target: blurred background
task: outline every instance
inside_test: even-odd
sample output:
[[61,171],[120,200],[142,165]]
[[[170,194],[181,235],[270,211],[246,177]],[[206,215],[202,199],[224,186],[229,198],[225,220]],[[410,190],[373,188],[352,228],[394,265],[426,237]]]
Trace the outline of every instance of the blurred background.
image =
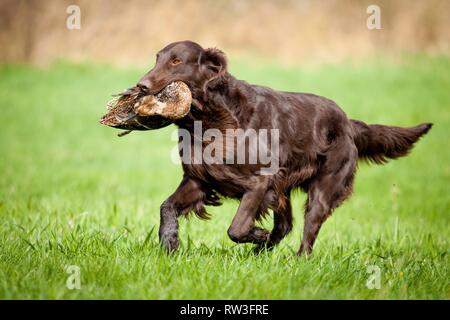
[[[217,46],[230,55],[246,55],[252,57],[275,59],[279,62],[295,64],[314,61],[323,62],[336,62],[348,58],[352,59],[380,54],[398,54],[404,52],[449,53],[450,33],[450,1],[444,0],[324,0],[320,1],[306,0],[172,0],[160,1],[132,0],[124,2],[119,0],[0,0],[0,61],[44,63],[56,58],[63,58],[137,65],[148,65],[156,51],[172,41],[190,39],[198,42],[203,46]],[[66,29],[66,8],[73,3],[81,8],[81,30]],[[366,11],[370,4],[377,4],[381,10],[381,30],[370,30],[365,26],[369,15]]]

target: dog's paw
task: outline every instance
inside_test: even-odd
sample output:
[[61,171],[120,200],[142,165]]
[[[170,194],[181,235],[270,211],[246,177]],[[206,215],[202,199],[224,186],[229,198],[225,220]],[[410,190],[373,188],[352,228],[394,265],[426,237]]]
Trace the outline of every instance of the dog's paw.
[[164,234],[160,236],[160,242],[162,246],[170,252],[176,251],[178,248],[180,243],[178,238],[177,235],[172,234],[166,235],[164,235]]
[[264,244],[268,242],[270,237],[270,233],[268,230],[257,227],[254,227],[251,232],[251,237],[255,240],[252,242],[254,242],[258,244]]

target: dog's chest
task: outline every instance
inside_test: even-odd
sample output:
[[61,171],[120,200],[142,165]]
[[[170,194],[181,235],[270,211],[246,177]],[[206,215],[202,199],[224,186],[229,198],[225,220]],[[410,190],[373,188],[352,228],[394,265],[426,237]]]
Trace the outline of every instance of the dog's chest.
[[200,164],[183,164],[184,173],[201,181],[210,187],[211,187],[223,195],[228,197],[237,198],[241,196],[250,186],[255,175],[248,167],[223,164],[209,164],[204,163]]

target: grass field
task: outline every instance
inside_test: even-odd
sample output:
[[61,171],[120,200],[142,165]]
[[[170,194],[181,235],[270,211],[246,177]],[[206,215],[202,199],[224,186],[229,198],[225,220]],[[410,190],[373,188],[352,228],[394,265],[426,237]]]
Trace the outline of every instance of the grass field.
[[[238,204],[227,200],[223,206],[209,209],[213,216],[207,223],[194,218],[180,222],[181,250],[173,255],[166,255],[158,246],[159,205],[176,187],[181,177],[181,168],[170,160],[175,143],[171,138],[174,126],[151,132],[136,132],[122,138],[116,137],[117,131],[100,125],[97,120],[105,111],[105,103],[112,94],[132,85],[146,70],[117,68],[101,65],[59,63],[43,68],[10,65],[0,67],[0,107],[2,111],[0,131],[0,299],[72,299],[76,298],[175,299],[409,299],[450,299],[449,242],[450,220],[450,58],[413,56],[395,62],[385,59],[363,63],[290,68],[242,60],[231,62],[231,72],[239,78],[285,90],[312,92],[334,99],[351,117],[369,122],[408,126],[430,121],[436,124],[429,134],[420,141],[409,157],[381,166],[359,165],[354,196],[335,212],[322,229],[312,257],[299,259],[295,254],[300,242],[304,194],[297,193],[294,201],[295,229],[274,251],[253,255],[251,245],[236,245],[228,239],[226,231]],[[81,274],[81,289],[69,290],[66,286],[69,265],[79,266]],[[371,290],[365,285],[369,277],[368,266],[380,267],[381,287]],[[269,219],[264,225],[271,226]]]

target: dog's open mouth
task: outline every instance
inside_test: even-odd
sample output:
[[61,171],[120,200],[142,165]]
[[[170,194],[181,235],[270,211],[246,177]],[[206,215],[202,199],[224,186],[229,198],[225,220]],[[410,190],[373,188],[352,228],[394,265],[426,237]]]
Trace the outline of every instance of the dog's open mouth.
[[149,130],[162,128],[185,116],[190,110],[192,100],[192,96],[188,86],[183,82],[179,81],[175,81],[166,86],[162,91],[155,95],[147,95],[138,87],[131,88],[122,93],[117,95],[107,103],[108,112],[100,119],[100,123],[109,126],[120,129],[127,130],[118,136],[120,136],[135,130]]

